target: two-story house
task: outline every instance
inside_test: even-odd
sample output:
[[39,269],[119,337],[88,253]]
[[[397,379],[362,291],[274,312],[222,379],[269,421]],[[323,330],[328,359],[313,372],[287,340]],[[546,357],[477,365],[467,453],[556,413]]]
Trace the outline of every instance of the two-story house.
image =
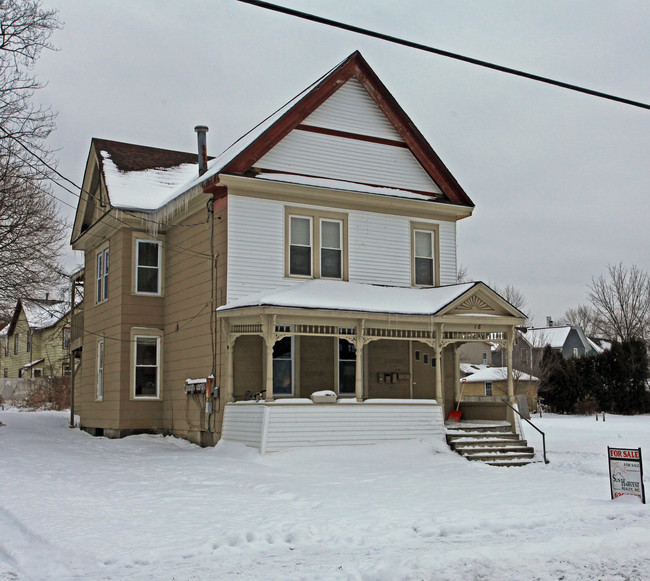
[[[459,346],[468,342],[501,343],[510,354],[516,326],[526,317],[483,283],[456,284],[456,222],[470,216],[475,205],[360,54],[354,53],[211,161],[205,153],[205,127],[197,127],[199,155],[96,139],[92,141],[72,238],[73,247],[86,253],[83,353],[74,406],[86,431],[113,437],[144,431],[171,433],[209,446],[226,433],[231,440],[254,441],[273,417],[285,414],[288,430],[311,431],[311,442],[319,441],[317,433],[338,433],[354,442],[358,410],[374,410],[369,424],[380,434],[402,403],[418,402],[441,420],[454,405],[459,385]],[[313,402],[336,400],[334,406]],[[511,377],[508,394],[514,395]]]

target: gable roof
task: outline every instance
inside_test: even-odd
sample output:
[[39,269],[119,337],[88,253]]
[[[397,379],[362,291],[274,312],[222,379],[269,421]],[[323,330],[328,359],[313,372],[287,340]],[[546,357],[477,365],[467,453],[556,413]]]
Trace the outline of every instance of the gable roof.
[[53,327],[68,315],[70,311],[70,305],[68,301],[64,301],[47,299],[19,299],[16,304],[11,322],[6,328],[2,329],[2,334],[13,335],[21,312],[23,312],[31,331],[41,330]]
[[[474,206],[470,199],[411,120],[357,50],[341,63],[244,136],[210,163],[207,173],[194,183],[203,181],[206,192],[218,182],[218,173],[243,174],[253,168],[260,159],[301,124],[351,79],[358,81],[369,97],[381,111],[404,144],[431,179],[440,189],[443,195],[439,201],[470,207]],[[353,137],[381,142],[382,137],[337,131],[333,133],[342,138]],[[310,124],[302,130],[314,130]],[[329,128],[319,127],[324,130]]]

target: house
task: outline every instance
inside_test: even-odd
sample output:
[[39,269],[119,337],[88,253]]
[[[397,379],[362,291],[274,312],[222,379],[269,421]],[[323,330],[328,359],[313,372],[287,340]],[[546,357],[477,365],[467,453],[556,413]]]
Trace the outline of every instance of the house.
[[[171,433],[206,446],[223,437],[275,450],[288,443],[371,442],[392,433],[412,435],[416,426],[442,433],[442,422],[458,397],[460,345],[477,342],[501,343],[510,355],[516,328],[526,317],[482,282],[456,284],[456,222],[473,214],[472,201],[361,55],[357,51],[211,161],[205,149],[206,127],[197,126],[199,155],[93,138],[72,234],[72,247],[85,253],[84,337],[74,346],[82,364],[75,390],[75,406],[85,431],[114,438],[138,432]],[[515,396],[510,373],[507,394]]]
[[[481,366],[473,371],[466,367],[461,366],[461,373],[469,372],[460,380],[464,380],[463,399],[467,401],[490,401],[508,395],[508,369],[504,367],[493,367]],[[539,383],[539,378],[512,368],[515,396],[524,396],[527,409],[536,409]]]
[[0,332],[0,365],[3,375],[3,383],[2,394],[4,399],[12,399],[17,393],[24,394],[30,385],[25,381],[41,378],[66,378],[70,376],[71,370],[69,356],[70,326],[69,311],[69,301],[46,299],[21,299],[17,301],[11,321]]

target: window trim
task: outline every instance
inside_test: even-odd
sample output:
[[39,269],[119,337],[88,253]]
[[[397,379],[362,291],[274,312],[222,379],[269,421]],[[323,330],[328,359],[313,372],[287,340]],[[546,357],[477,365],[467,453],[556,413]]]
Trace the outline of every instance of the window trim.
[[96,304],[100,304],[106,302],[108,299],[108,282],[110,263],[110,258],[109,247],[107,246],[96,252],[95,275],[96,290],[95,294]]
[[19,351],[19,333],[15,333],[14,336],[14,347],[13,351],[14,355],[17,355]]
[[[297,392],[296,387],[296,364],[297,354],[296,335],[289,335],[277,341],[278,342],[288,338],[291,340],[291,355],[289,360],[291,369],[291,393],[276,393],[274,385],[273,394],[273,398],[295,397]],[[275,382],[275,364],[276,359],[279,361],[285,361],[288,359],[282,359],[273,357],[273,382]]]
[[105,365],[105,343],[104,339],[97,340],[96,359],[96,366],[95,399],[97,401],[103,401],[104,389]]
[[[162,241],[154,238],[135,238],[134,245],[135,245],[134,268],[134,273],[133,277],[134,283],[133,290],[134,294],[149,296],[162,296],[162,279],[163,275],[162,264]],[[155,268],[157,271],[157,291],[153,292],[147,291],[138,291],[138,285],[139,269],[142,267],[139,265],[140,243],[156,244],[158,251],[158,264]],[[144,266],[142,268],[152,269],[154,267]]]
[[[313,217],[300,215],[290,214],[288,217],[288,247],[287,266],[286,268],[289,276],[299,278],[305,278],[309,279],[314,278],[315,265],[314,254],[314,221]],[[294,245],[291,241],[291,226],[293,218],[297,219],[309,221],[309,236],[310,238],[308,247],[310,250],[310,273],[305,275],[299,274],[293,274],[290,272],[291,266],[291,247],[294,246],[306,247],[303,245]]]
[[[342,220],[325,217],[319,217],[319,242],[320,264],[321,278],[332,280],[343,280],[343,234],[344,224]],[[338,250],[340,254],[340,267],[341,277],[327,277],[322,274],[323,250]],[[328,247],[324,247],[323,240],[323,222],[335,223],[339,224],[339,248],[337,249]]]
[[[435,223],[411,222],[410,227],[411,259],[411,282],[412,286],[426,288],[436,287],[440,286],[440,225]],[[415,251],[416,245],[415,240],[416,232],[426,232],[432,234],[432,239],[433,281],[433,285],[418,284],[416,281],[416,258]]]
[[[130,400],[135,401],[162,401],[162,377],[163,355],[163,331],[160,329],[136,327],[131,329],[130,337],[132,345],[130,367]],[[136,395],[136,372],[137,339],[156,339],[157,353],[156,395]]]
[[[486,381],[484,384],[485,395],[488,396],[492,396],[494,391],[493,386],[493,382],[491,381]],[[489,394],[488,391],[488,385],[489,387]]]
[[[331,221],[337,221],[341,223],[341,278],[334,278],[326,277],[326,280],[349,280],[349,255],[348,232],[348,214],[344,213],[312,208],[289,206],[285,206],[285,233],[284,256],[284,278],[303,279],[316,279],[321,278],[321,253],[322,249],[321,224],[322,220]],[[290,217],[311,218],[311,276],[295,275],[290,273]]]

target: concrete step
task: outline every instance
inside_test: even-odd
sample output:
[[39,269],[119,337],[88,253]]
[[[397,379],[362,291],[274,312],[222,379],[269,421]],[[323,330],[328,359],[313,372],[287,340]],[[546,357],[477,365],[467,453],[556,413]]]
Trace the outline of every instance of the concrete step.
[[498,452],[481,452],[473,454],[460,454],[470,460],[475,460],[487,462],[493,461],[516,460],[516,461],[531,460],[534,456],[534,451],[530,452],[520,452],[500,451]]
[[451,447],[455,450],[463,448],[479,446],[484,447],[499,447],[522,446],[527,446],[527,442],[525,440],[521,440],[514,438],[504,439],[497,439],[461,438],[463,439],[453,440],[448,442]]
[[458,433],[454,432],[450,434],[449,430],[446,435],[448,442],[458,442],[476,440],[488,441],[507,440],[514,440],[518,439],[518,435],[511,432],[466,432]]
[[507,445],[509,446],[495,447],[482,446],[460,447],[454,448],[458,453],[465,456],[479,454],[501,453],[505,452],[522,454],[520,453],[533,454],[534,456],[534,448],[526,445]]

